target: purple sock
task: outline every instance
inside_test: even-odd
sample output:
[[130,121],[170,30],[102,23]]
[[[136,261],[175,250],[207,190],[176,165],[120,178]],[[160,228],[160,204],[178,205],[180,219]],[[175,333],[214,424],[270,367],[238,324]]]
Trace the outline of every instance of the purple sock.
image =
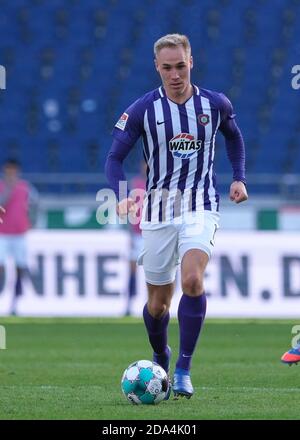
[[180,301],[178,309],[178,317],[180,333],[180,347],[179,356],[176,364],[176,368],[182,368],[180,369],[190,370],[192,358],[205,316],[206,310],[206,298],[205,294],[195,297],[193,297],[183,294]]
[[148,310],[147,304],[145,304],[143,311],[143,315],[145,324],[148,334],[149,340],[154,352],[158,354],[162,354],[162,353],[166,352],[167,346],[167,329],[170,316],[168,312],[159,319],[153,318],[150,314]]

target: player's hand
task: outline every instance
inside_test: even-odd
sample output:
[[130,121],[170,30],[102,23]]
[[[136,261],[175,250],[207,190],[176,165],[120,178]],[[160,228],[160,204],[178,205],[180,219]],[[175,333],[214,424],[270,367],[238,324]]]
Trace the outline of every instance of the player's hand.
[[236,202],[234,203],[239,203],[247,200],[248,198],[248,196],[246,188],[243,182],[239,181],[235,181],[231,184],[230,189],[230,200]]
[[0,223],[3,223],[3,220],[1,216],[3,214],[6,212],[4,208],[1,206],[0,207]]
[[127,199],[123,199],[117,206],[117,214],[121,217],[123,217],[129,214],[129,213],[133,213],[137,211],[138,207],[134,200],[131,198],[125,198]]

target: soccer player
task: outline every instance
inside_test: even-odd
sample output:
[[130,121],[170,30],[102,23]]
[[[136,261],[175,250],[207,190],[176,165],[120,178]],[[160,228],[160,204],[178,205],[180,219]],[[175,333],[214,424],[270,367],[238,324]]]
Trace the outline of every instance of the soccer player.
[[9,159],[4,163],[3,170],[3,178],[0,182],[0,204],[4,206],[5,210],[5,221],[0,223],[0,275],[3,276],[5,260],[10,254],[13,258],[16,265],[16,278],[14,292],[11,307],[11,314],[15,316],[17,301],[22,293],[22,280],[26,272],[26,233],[35,219],[38,200],[38,194],[35,188],[26,181],[20,178],[20,165],[18,161],[14,159]]
[[[191,83],[191,71],[193,64],[190,42],[186,36],[178,34],[168,34],[154,43],[155,65],[163,85],[144,95],[127,108],[115,126],[113,133],[114,138],[106,163],[106,175],[117,196],[119,182],[126,180],[122,166],[123,161],[138,139],[142,135],[147,171],[147,184],[141,226],[145,246],[137,262],[143,265],[148,292],[148,301],[143,310],[143,317],[153,351],[153,359],[169,373],[171,351],[167,339],[170,303],[173,295],[176,266],[180,260],[181,265],[182,295],[178,309],[180,341],[179,353],[173,378],[173,390],[175,397],[182,396],[189,398],[194,394],[190,372],[192,358],[206,313],[206,298],[203,285],[204,272],[214,246],[214,240],[219,221],[219,199],[213,167],[215,151],[215,137],[218,130],[224,135],[228,156],[233,168],[233,181],[230,187],[230,199],[238,204],[248,199],[245,183],[245,150],[241,133],[235,121],[235,116],[231,103],[223,94],[201,88]],[[119,200],[117,210],[120,216],[129,215],[136,209],[135,200],[128,196]]]

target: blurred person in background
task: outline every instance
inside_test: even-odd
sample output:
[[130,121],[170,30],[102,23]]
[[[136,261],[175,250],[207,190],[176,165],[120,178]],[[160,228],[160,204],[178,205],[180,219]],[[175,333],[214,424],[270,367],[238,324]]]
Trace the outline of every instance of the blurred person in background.
[[0,207],[0,223],[3,223],[3,218],[1,217],[3,217],[5,213],[5,209],[1,206]]
[[5,161],[3,165],[3,177],[0,181],[0,204],[5,208],[5,221],[0,224],[0,276],[4,278],[5,263],[8,256],[12,257],[15,263],[16,271],[15,283],[10,312],[14,316],[17,312],[17,300],[22,294],[22,281],[26,273],[27,261],[26,233],[36,222],[38,203],[38,192],[31,184],[20,177],[21,167],[19,162],[12,158]]
[[[137,261],[138,257],[141,253],[143,248],[143,242],[142,233],[140,227],[141,211],[139,217],[139,222],[135,224],[129,222],[130,242],[130,250],[129,273],[128,293],[127,300],[125,316],[130,316],[132,313],[131,306],[132,308],[132,300],[136,297],[137,291],[137,285],[136,287],[137,279]],[[146,165],[144,161],[140,165],[140,173],[133,177],[130,183],[130,190],[141,190],[144,195],[146,188]],[[142,203],[139,204],[142,206]]]

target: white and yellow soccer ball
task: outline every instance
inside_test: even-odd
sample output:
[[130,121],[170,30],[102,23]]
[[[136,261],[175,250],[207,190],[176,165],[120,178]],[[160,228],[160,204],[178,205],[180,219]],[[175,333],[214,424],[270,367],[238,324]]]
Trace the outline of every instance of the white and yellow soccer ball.
[[164,400],[170,386],[167,374],[163,368],[156,363],[148,360],[139,360],[129,365],[124,372],[121,381],[121,388],[123,393],[129,402],[133,404],[157,404]]

